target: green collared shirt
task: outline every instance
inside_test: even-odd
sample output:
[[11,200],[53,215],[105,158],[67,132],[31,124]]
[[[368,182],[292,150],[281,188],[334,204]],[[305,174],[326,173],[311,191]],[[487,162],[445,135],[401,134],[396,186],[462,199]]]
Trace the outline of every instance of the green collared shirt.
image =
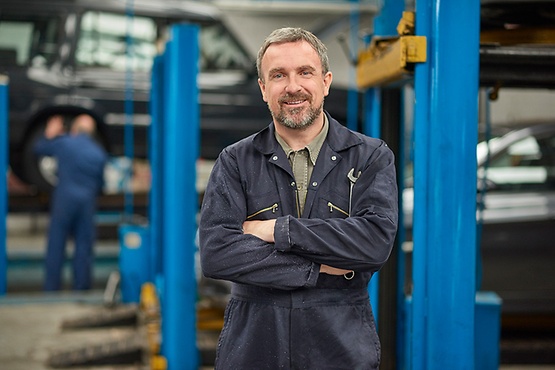
[[329,127],[329,123],[326,115],[324,115],[324,126],[318,135],[305,147],[299,150],[295,151],[282,139],[276,131],[275,134],[276,139],[283,149],[288,158],[291,165],[296,184],[298,208],[298,216],[299,218],[304,209],[309,181],[316,163],[317,158],[328,132]]

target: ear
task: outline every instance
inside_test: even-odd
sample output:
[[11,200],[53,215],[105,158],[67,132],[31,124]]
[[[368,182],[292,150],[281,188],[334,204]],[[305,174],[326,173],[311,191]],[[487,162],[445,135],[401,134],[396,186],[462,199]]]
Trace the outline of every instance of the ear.
[[328,96],[333,78],[332,72],[330,71],[329,71],[325,74],[324,79],[324,96]]
[[265,90],[266,92],[266,87],[264,82],[259,78],[258,80],[258,84],[261,92],[262,93],[262,97],[264,102],[268,102],[266,97]]

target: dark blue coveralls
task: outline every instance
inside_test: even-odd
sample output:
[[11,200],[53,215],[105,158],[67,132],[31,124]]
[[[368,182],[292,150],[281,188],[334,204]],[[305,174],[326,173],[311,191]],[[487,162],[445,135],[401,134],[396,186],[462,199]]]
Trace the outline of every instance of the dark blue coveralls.
[[36,143],[35,154],[43,156],[52,156],[57,159],[58,171],[58,183],[53,192],[51,201],[50,222],[45,265],[46,271],[44,290],[61,290],[61,281],[62,269],[65,257],[65,248],[68,237],[73,235],[75,244],[73,260],[73,289],[78,290],[91,289],[92,280],[93,246],[96,235],[94,219],[96,211],[96,199],[102,189],[104,167],[108,158],[107,154],[102,147],[87,134],[82,133],[74,136],[70,135],[59,136],[52,139],[42,138]]
[[[310,182],[303,214],[298,217],[295,179],[288,159],[275,137],[275,129],[272,123],[264,130],[223,150],[215,164],[205,194],[200,216],[199,237],[202,270],[207,277],[232,281],[232,292],[218,346],[216,369],[301,369],[350,369],[378,369],[380,360],[380,345],[369,300],[367,288],[372,275],[386,262],[392,249],[397,229],[398,209],[396,177],[393,153],[384,142],[349,130],[329,116],[329,132],[318,156]],[[267,243],[253,235],[243,233],[242,227],[244,220],[263,220],[276,219],[274,234],[275,243]],[[356,271],[352,279],[319,273],[320,264]],[[357,177],[356,184],[349,179],[350,172]]]

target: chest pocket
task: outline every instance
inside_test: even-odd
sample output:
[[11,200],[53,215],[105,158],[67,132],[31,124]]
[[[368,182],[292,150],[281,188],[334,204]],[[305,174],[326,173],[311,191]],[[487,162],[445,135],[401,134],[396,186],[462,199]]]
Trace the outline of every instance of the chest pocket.
[[248,201],[247,220],[261,220],[274,219],[281,215],[281,209],[279,199],[274,192],[263,194],[252,194],[247,197]]
[[317,218],[327,219],[330,218],[346,218],[350,215],[348,213],[349,207],[348,198],[339,194],[339,192],[331,191],[319,197],[317,200],[316,206],[314,210]]

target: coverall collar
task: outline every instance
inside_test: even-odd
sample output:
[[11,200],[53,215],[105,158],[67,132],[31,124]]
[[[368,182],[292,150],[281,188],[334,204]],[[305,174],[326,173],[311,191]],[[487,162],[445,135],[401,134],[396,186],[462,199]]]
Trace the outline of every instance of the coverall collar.
[[[362,140],[330,116],[328,112],[324,110],[329,122],[329,131],[325,142],[329,145],[332,150],[336,152],[340,152],[353,146],[362,144]],[[253,141],[254,147],[260,152],[266,155],[270,155],[279,151],[279,150],[283,151],[280,146],[275,137],[275,128],[273,122],[269,126],[254,136]]]

